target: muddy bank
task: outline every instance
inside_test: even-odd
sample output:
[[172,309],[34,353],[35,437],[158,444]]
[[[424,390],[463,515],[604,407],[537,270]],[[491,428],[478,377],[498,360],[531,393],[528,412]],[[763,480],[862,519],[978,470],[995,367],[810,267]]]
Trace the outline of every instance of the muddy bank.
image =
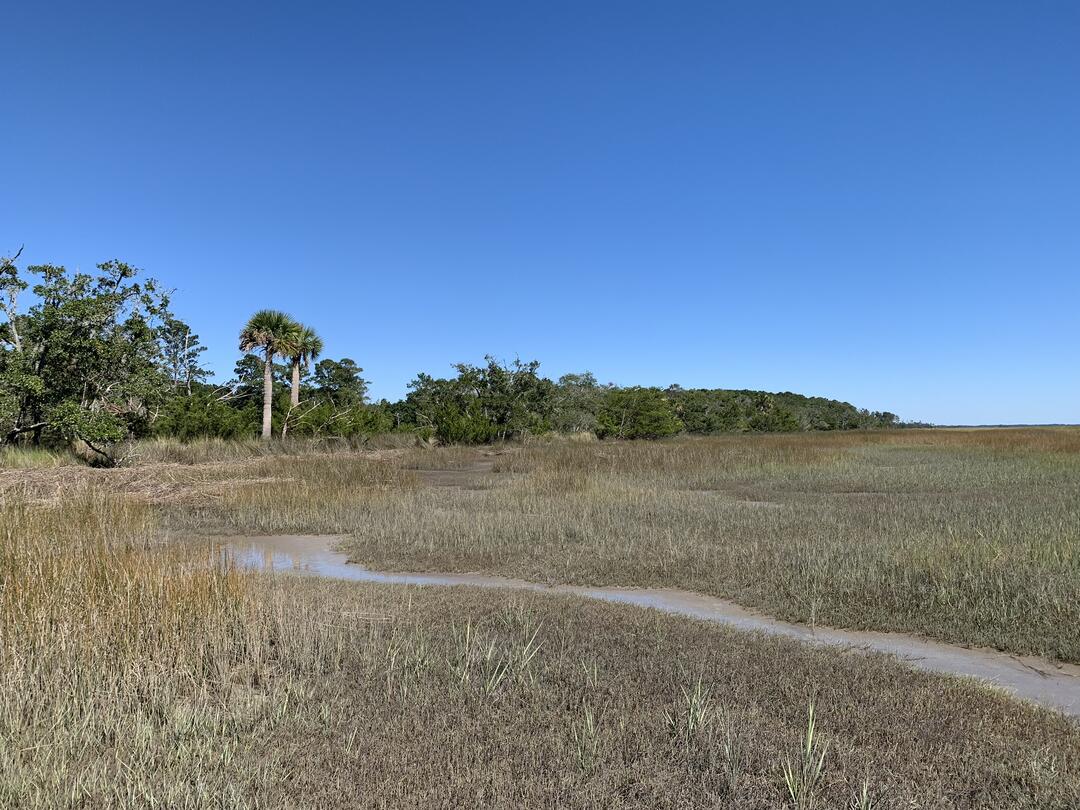
[[564,585],[549,586],[523,580],[478,574],[407,573],[377,572],[347,562],[347,556],[333,550],[339,538],[332,536],[279,536],[221,538],[222,554],[238,566],[263,570],[288,572],[375,583],[448,586],[459,585],[564,594],[657,609],[669,613],[725,624],[736,628],[795,638],[808,643],[890,653],[921,670],[979,678],[1033,702],[1080,718],[1080,665],[1058,664],[1039,658],[1016,656],[989,649],[968,649],[900,633],[843,630],[785,622],[755,613],[726,600],[676,589],[628,588]]

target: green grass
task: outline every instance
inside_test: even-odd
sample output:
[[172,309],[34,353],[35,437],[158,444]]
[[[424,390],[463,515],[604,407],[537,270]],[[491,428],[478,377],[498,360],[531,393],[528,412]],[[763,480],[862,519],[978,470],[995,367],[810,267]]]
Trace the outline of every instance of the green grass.
[[37,448],[7,447],[0,447],[0,469],[6,469],[15,470],[52,468],[76,464],[78,460],[70,453]]

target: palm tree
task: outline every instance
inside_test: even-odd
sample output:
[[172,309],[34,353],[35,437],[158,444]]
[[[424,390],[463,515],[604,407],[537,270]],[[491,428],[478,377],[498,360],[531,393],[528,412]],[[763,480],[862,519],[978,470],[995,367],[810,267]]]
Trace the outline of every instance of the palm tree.
[[240,334],[240,350],[245,352],[261,349],[264,354],[264,387],[262,439],[270,439],[272,431],[273,381],[273,360],[275,356],[287,356],[283,350],[283,346],[298,326],[292,318],[283,312],[272,310],[261,310],[254,314]]
[[301,367],[306,370],[311,362],[319,357],[323,349],[323,342],[314,330],[302,324],[296,324],[296,328],[281,345],[283,356],[290,358],[292,367],[291,388],[291,404],[294,409],[299,404]]

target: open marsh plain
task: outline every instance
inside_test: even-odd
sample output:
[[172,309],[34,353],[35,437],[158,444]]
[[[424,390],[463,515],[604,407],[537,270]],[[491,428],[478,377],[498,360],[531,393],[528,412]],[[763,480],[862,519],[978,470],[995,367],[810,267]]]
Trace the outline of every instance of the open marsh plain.
[[[266,454],[229,448],[147,447],[141,466],[103,471],[60,465],[0,470],[0,805],[16,807],[576,806],[581,807],[1074,807],[1080,804],[1080,724],[970,680],[918,672],[886,656],[818,648],[628,606],[596,604],[572,596],[341,582],[274,576],[220,564],[214,534],[343,534],[351,558],[379,570],[475,571],[557,583],[681,588],[720,597],[790,620],[840,627],[912,632],[955,643],[1080,662],[1080,432],[1036,429],[701,438],[655,443],[536,442],[524,446]],[[806,745],[811,705],[815,732]]]
[[[228,490],[173,511],[170,520],[181,529],[263,534],[346,533],[353,559],[375,569],[485,572],[544,582],[682,588],[735,600],[781,618],[843,627],[914,632],[948,641],[1080,662],[1080,429],[1000,429],[695,438],[660,442],[601,443],[552,441],[480,452],[465,448],[410,450],[380,459],[354,454],[250,462]],[[213,487],[234,474],[227,464],[188,473],[202,487]]]

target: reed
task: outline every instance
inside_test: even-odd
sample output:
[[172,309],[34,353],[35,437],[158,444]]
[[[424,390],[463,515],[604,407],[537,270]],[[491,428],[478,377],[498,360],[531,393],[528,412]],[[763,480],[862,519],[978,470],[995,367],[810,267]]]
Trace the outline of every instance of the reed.
[[[161,546],[153,511],[143,502],[87,488],[49,506],[5,498],[0,505],[0,807],[53,807],[66,795],[73,806],[135,806],[151,795],[168,807],[200,806],[220,795],[226,800],[247,779],[230,766],[239,737],[254,730],[267,706],[284,699],[278,672],[283,660],[291,671],[313,671],[331,663],[347,641],[317,632],[253,582],[252,576],[217,564],[207,547]],[[216,775],[211,781],[193,778],[203,771]]]
[[539,443],[496,457],[494,472],[467,487],[412,488],[389,492],[381,499],[359,499],[330,519],[315,519],[313,529],[352,535],[348,548],[356,561],[393,570],[483,571],[538,580],[603,585],[674,586],[733,599],[787,619],[856,628],[915,632],[955,642],[1080,662],[1080,430],[1001,430],[973,431],[908,431],[851,435],[726,437],[647,443]]
[[813,437],[727,437],[644,444],[549,441],[500,450],[495,469],[472,488],[423,486],[424,469],[474,471],[469,454],[456,449],[443,467],[436,449],[417,463],[394,453],[320,452],[103,470],[48,466],[4,471],[0,478],[0,808],[203,808],[400,806],[809,807],[931,806],[1065,808],[1080,806],[1080,725],[971,682],[918,673],[882,656],[854,656],[632,608],[536,594],[355,584],[255,575],[222,564],[212,540],[183,537],[212,531],[348,531],[358,556],[388,567],[447,567],[592,582],[682,585],[821,620],[891,627],[1076,655],[1078,453],[1074,432],[1066,431],[921,432]]

